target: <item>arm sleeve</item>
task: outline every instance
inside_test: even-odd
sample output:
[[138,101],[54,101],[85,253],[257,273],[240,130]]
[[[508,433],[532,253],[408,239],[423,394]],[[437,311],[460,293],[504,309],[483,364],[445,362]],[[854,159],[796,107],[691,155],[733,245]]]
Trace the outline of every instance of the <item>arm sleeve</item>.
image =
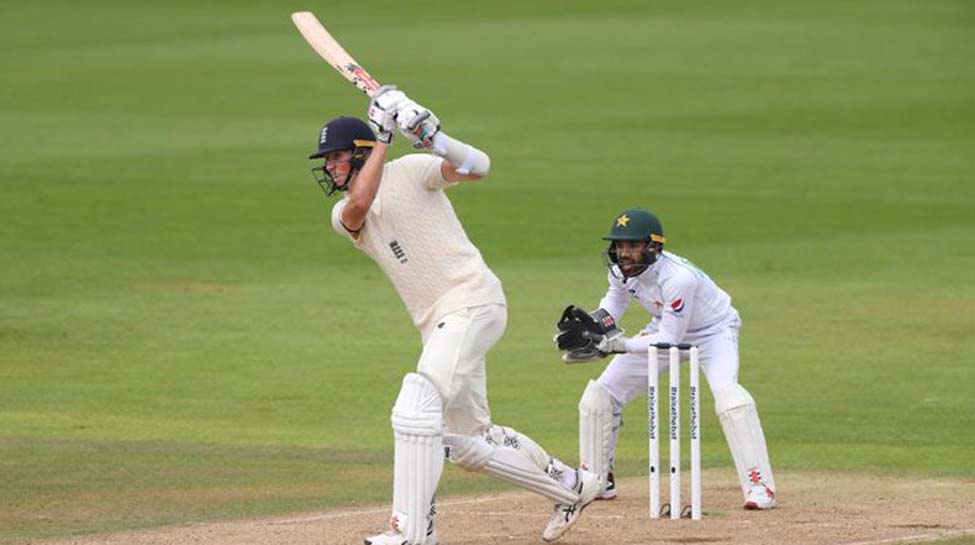
[[607,275],[609,285],[606,293],[599,303],[598,307],[606,310],[618,324],[626,312],[630,300],[628,293],[620,280],[613,275],[611,270]]
[[351,232],[346,229],[342,223],[341,218],[347,201],[345,199],[341,199],[333,206],[331,214],[331,223],[334,230],[339,234],[355,243],[356,241]]
[[661,284],[662,294],[666,302],[665,308],[659,321],[659,329],[653,334],[627,339],[626,344],[627,352],[636,353],[646,352],[651,344],[664,342],[669,343],[679,343],[686,333],[693,311],[694,297],[697,286],[697,280],[693,274],[687,271],[683,272],[668,279]]

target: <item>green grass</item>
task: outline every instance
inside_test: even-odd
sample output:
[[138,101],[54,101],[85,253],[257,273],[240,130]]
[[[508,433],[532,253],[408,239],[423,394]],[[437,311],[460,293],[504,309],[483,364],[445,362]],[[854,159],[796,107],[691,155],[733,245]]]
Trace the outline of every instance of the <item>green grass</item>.
[[[489,379],[494,420],[527,431],[556,454],[574,459],[577,396],[601,365],[563,367],[550,345],[551,325],[564,303],[595,304],[605,287],[599,238],[618,209],[642,204],[662,216],[670,248],[702,265],[733,297],[743,317],[741,380],[758,400],[775,467],[972,478],[975,453],[975,344],[975,246],[975,68],[975,9],[963,1],[755,2],[435,2],[420,9],[373,4],[313,5],[347,48],[380,79],[396,83],[437,112],[448,131],[489,151],[494,167],[490,180],[450,191],[466,229],[505,283],[510,313],[508,334],[490,356]],[[5,5],[0,22],[0,220],[0,542],[381,501],[388,499],[391,449],[388,415],[401,375],[414,367],[420,342],[391,286],[371,262],[330,231],[325,204],[304,161],[325,118],[365,110],[364,99],[314,56],[290,25],[286,3],[174,2],[163,4],[40,2]],[[629,407],[619,456],[624,475],[645,470],[642,405]],[[706,466],[731,463],[710,410],[704,420]],[[443,487],[447,494],[497,488],[496,483],[451,469]],[[634,331],[647,317],[634,309],[623,325]]]
[[927,541],[926,543],[933,545],[971,545],[975,544],[975,536],[964,536],[960,537],[951,539],[934,541]]

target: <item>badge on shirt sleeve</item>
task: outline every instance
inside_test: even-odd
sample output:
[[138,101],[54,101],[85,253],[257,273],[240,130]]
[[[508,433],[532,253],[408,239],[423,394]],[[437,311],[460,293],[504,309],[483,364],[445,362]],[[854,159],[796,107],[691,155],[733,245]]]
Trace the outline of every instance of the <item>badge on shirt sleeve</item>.
[[671,310],[675,313],[681,313],[684,308],[684,304],[683,299],[679,298],[670,303]]

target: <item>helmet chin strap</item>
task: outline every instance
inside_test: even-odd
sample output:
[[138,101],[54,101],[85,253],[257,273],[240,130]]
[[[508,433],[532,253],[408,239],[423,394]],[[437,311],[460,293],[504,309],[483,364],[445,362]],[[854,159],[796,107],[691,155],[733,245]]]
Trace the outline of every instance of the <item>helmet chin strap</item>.
[[346,181],[344,185],[337,190],[346,191],[350,189],[357,174],[364,165],[370,154],[372,149],[368,147],[357,147],[352,150],[352,156],[349,161],[350,167],[349,171],[346,176]]

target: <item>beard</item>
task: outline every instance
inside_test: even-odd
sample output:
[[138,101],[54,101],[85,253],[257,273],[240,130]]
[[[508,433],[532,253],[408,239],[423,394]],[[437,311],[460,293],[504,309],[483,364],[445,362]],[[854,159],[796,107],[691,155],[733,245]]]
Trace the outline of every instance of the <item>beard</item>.
[[626,258],[619,258],[618,265],[624,277],[628,278],[638,276],[644,272],[649,266],[649,264],[645,262]]

